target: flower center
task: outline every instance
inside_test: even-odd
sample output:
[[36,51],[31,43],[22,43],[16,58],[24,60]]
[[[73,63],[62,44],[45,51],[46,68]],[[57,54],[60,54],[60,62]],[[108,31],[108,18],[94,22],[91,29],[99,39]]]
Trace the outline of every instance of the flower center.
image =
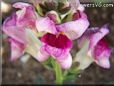
[[41,41],[53,47],[65,49],[66,48],[72,48],[72,41],[66,36],[65,36],[63,32],[59,32],[59,33],[55,35],[55,34],[48,33],[44,35],[41,39]]

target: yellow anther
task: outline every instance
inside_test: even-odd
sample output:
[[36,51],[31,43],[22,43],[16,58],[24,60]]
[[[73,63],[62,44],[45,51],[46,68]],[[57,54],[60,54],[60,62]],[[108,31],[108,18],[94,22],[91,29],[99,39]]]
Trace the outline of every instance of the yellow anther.
[[64,35],[64,32],[60,31],[62,32],[58,33]]
[[62,31],[57,34],[56,35],[57,39],[59,35],[61,35],[59,34],[64,35],[64,31],[63,33]]

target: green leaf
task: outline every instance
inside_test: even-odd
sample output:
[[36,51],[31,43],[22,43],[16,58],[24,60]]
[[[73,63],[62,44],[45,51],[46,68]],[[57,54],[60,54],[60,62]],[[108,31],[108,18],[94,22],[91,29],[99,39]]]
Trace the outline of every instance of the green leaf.
[[64,84],[74,84],[75,82],[76,74],[75,73],[71,73],[68,71],[70,70],[64,72]]
[[58,9],[58,12],[62,14],[68,13],[70,11],[70,7],[65,7],[67,8]]
[[73,13],[71,12],[69,12],[62,20],[63,23],[70,21],[72,21],[72,19]]
[[64,80],[74,80],[75,79],[75,75],[74,74],[66,76]]
[[66,81],[71,81],[71,82],[76,79],[76,78],[81,72],[82,71],[78,69],[78,65],[74,63],[72,67],[68,70],[65,70],[63,76],[65,84],[66,84]]
[[44,16],[43,11],[43,10],[40,5],[39,3],[36,8],[37,11],[40,16]]
[[52,70],[53,70],[52,59],[54,59],[50,57],[48,60],[42,63],[47,69]]

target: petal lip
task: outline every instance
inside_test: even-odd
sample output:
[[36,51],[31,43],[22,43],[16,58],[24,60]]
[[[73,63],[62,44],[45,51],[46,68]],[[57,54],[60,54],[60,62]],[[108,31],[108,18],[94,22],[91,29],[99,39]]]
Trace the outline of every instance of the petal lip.
[[95,47],[97,43],[109,33],[109,32],[108,28],[106,28],[102,27],[99,31],[99,32],[96,33],[91,36],[90,40],[90,44],[89,48],[91,49]]
[[[60,57],[65,55],[71,50],[69,49],[62,49],[50,46],[50,45],[44,43],[46,47],[45,48],[46,52],[50,54],[48,55],[50,55],[54,58],[56,59],[56,57]],[[61,58],[59,59],[63,59],[65,58]]]
[[77,38],[81,37],[88,27],[89,25],[89,21],[86,19],[84,19],[80,18],[80,19],[73,21],[61,24],[62,25],[57,25],[57,30],[59,31],[63,31],[65,34],[66,35],[72,40],[79,39]]
[[41,41],[53,47],[64,49],[68,48],[72,48],[73,43],[71,43],[73,42],[64,35],[60,34],[57,36],[53,34],[48,33],[44,35],[41,39]]
[[111,53],[112,52],[110,47],[108,46],[107,42],[103,39],[101,40],[100,40],[96,46],[95,46],[93,54],[94,54],[94,58],[97,64],[102,67],[105,68],[110,68],[110,64],[109,60]]
[[56,34],[57,32],[55,25],[55,23],[51,20],[49,20],[51,19],[47,17],[45,18],[40,19],[42,20],[38,20],[36,21],[36,25],[38,32],[46,32]]
[[52,59],[53,57],[56,61],[57,59],[57,61],[61,66],[63,69],[69,69],[71,67],[72,63],[72,58],[70,53],[69,52],[70,50],[69,49],[63,50],[65,49],[60,49],[53,47],[50,46],[44,43],[43,44],[43,45],[40,50],[40,52],[38,52],[37,60],[41,62],[45,61],[50,57],[48,56],[52,56]]
[[68,55],[64,57],[66,59],[63,60],[59,59],[61,60],[57,59],[57,60],[63,69],[70,69],[72,65],[72,57],[70,53],[68,53]]
[[69,49],[61,49],[50,46],[46,44],[45,45],[45,51],[51,56],[55,59],[56,59],[63,69],[69,69],[71,67],[72,63],[72,58],[69,52],[71,50]]
[[106,68],[104,69],[109,69],[110,68],[110,64],[109,59],[105,58],[103,58],[96,61],[96,63],[101,67]]
[[94,57],[97,57],[94,59],[99,59],[101,57],[105,57],[109,58],[111,53],[111,49],[108,44],[103,38],[102,41],[101,39],[95,47],[94,50]]

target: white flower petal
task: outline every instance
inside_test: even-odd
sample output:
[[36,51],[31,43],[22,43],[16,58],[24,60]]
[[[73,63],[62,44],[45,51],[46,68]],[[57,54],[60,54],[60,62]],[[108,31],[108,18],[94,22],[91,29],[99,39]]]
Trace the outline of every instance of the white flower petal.
[[65,59],[64,60],[60,60],[60,62],[58,58],[58,61],[60,64],[63,69],[69,69],[72,65],[72,57],[70,53],[68,55],[67,53],[67,57],[65,54]]
[[108,58],[103,58],[99,59],[96,63],[100,66],[104,68],[105,68],[109,69],[110,67],[110,62]]
[[76,54],[75,61],[78,62],[79,62],[79,69],[83,70],[89,67],[92,62],[94,61],[93,58],[88,56],[87,53],[89,45],[89,41],[86,41],[79,52]]
[[36,25],[38,32],[47,32],[55,34],[57,32],[56,29],[54,22],[47,17],[46,18],[42,18],[42,19],[36,21]]
[[57,29],[60,31],[64,32],[69,38],[73,40],[79,38],[81,36],[83,36],[81,35],[85,32],[89,25],[89,23],[87,19],[79,19],[77,20],[65,23],[62,24],[57,26]]

